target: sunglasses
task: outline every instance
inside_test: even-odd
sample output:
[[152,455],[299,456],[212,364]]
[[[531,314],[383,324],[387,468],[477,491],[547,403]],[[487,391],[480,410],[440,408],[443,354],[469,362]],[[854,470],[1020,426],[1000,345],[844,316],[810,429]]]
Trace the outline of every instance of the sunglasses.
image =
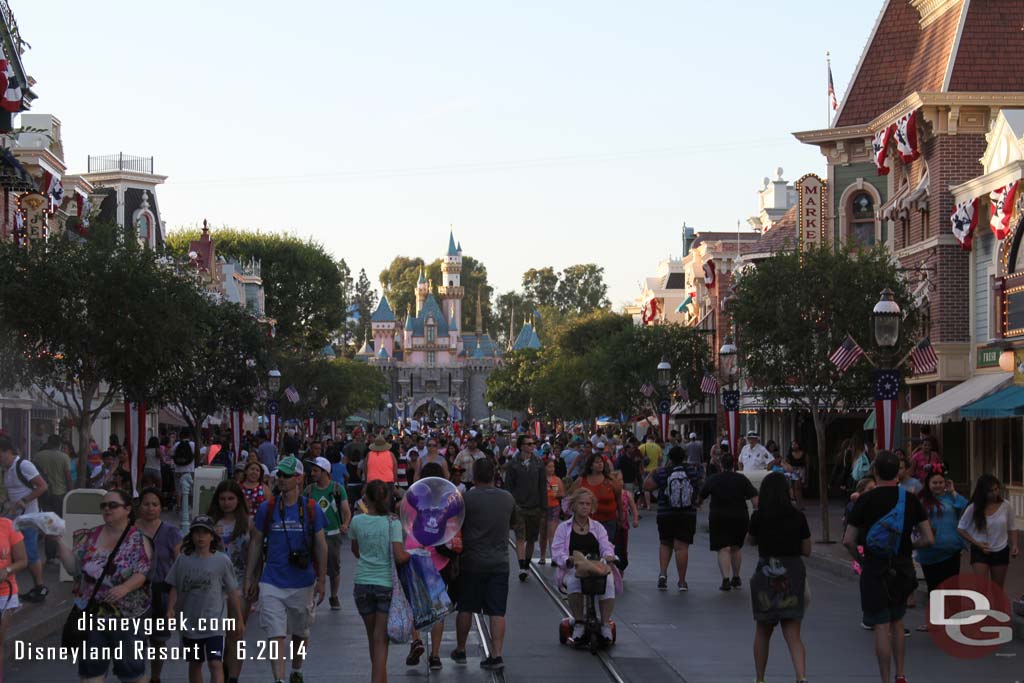
[[112,510],[123,507],[127,507],[123,503],[113,502],[101,502],[99,506],[101,510],[105,511],[108,510]]

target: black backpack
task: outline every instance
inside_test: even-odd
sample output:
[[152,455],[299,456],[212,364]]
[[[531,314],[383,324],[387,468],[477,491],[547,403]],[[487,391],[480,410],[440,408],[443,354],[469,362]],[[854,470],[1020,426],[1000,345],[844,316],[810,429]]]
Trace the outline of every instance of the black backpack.
[[190,444],[188,440],[181,440],[176,447],[172,456],[173,461],[175,465],[183,467],[194,463],[194,455]]

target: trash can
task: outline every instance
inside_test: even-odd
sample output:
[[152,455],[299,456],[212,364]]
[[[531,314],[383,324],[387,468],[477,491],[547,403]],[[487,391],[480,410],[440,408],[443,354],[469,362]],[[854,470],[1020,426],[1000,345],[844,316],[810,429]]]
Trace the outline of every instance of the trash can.
[[[96,527],[103,523],[102,514],[99,506],[107,492],[103,489],[73,489],[66,494],[63,500],[63,518],[65,523],[64,542],[69,548],[73,548],[73,533],[79,530]],[[71,575],[61,565],[60,570],[60,581],[72,581]]]
[[200,466],[195,469],[194,479],[192,488],[191,513],[192,517],[201,514],[206,514],[213,499],[214,492],[219,484],[227,478],[226,468],[222,466]]

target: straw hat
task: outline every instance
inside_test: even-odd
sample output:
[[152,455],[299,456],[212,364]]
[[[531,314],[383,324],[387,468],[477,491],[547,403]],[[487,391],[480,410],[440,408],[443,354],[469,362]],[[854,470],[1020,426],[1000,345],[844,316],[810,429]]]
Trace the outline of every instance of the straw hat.
[[382,452],[391,450],[391,446],[380,435],[370,444],[369,449],[371,451],[375,451]]

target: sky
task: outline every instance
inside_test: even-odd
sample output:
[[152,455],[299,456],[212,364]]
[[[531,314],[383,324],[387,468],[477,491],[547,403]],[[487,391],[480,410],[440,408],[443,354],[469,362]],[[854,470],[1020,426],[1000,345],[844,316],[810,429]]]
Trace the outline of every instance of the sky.
[[604,267],[610,298],[617,309],[639,295],[639,284],[665,257],[681,255],[681,225],[729,230],[756,213],[761,180],[781,166],[790,182],[807,172],[825,173],[824,156],[792,138],[791,132],[827,127],[826,51],[831,51],[836,89],[842,98],[883,1],[805,3],[794,0],[676,0],[672,2],[404,2],[184,0],[166,2],[51,0],[8,0],[24,38],[32,47],[22,59],[37,83],[32,111],[60,118],[68,173],[84,171],[88,155],[123,153],[155,157],[155,172],[169,177],[157,195],[168,230],[202,223],[309,236],[374,281],[396,254],[434,259],[445,252],[450,224],[466,253],[483,262],[498,293],[519,287],[525,269],[592,262]]

